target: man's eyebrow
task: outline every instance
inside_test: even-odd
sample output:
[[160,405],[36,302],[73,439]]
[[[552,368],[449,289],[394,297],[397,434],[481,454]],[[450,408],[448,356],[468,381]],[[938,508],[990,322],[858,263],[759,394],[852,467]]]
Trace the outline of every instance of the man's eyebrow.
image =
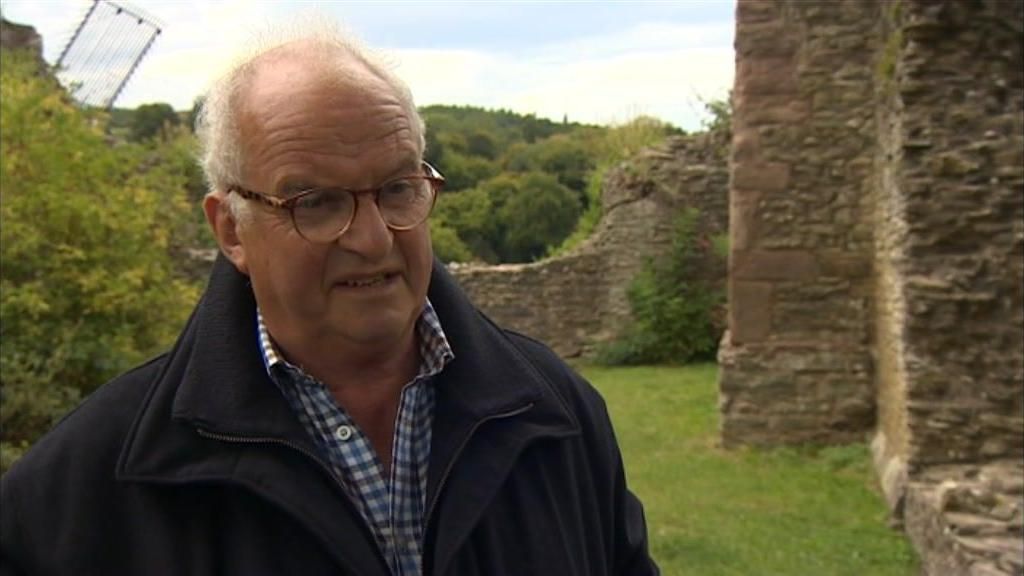
[[305,180],[295,179],[285,179],[282,183],[277,186],[277,194],[280,196],[287,197],[319,186]]
[[419,173],[422,162],[418,157],[412,156],[408,156],[406,160],[401,165],[397,171],[393,175],[394,177],[405,176],[415,173]]
[[[275,188],[276,195],[286,198],[313,188],[318,188],[333,187],[329,185],[314,183],[299,176],[294,177],[286,176]],[[409,155],[398,167],[389,174],[387,180],[420,173],[422,161],[417,156]]]

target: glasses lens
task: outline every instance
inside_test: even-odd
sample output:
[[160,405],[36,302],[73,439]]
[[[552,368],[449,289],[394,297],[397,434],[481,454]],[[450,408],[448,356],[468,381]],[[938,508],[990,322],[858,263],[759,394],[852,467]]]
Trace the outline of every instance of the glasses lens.
[[432,209],[434,190],[429,180],[422,178],[401,178],[385,184],[380,190],[378,203],[381,214],[387,224],[394,228],[410,228],[419,224],[425,220]]
[[354,198],[351,193],[343,189],[328,188],[310,190],[298,198],[293,207],[293,216],[296,227],[300,234],[311,241],[331,241],[347,225],[353,213],[355,205]]

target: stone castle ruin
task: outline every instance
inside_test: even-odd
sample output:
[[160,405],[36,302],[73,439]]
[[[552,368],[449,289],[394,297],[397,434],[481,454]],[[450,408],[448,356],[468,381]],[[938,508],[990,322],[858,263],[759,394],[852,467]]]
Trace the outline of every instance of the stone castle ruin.
[[1020,0],[895,0],[888,2],[830,2],[740,0],[737,8],[736,59],[730,189],[729,323],[720,354],[721,433],[724,444],[831,443],[873,437],[873,453],[887,499],[920,553],[927,574],[1022,574],[1024,557],[1024,203],[1024,3]]
[[[606,174],[602,194],[602,217],[593,234],[567,254],[532,263],[496,265],[451,264],[449,268],[472,299],[489,316],[502,325],[543,340],[564,357],[591,356],[599,345],[615,339],[629,320],[630,311],[626,293],[630,282],[649,258],[663,253],[669,245],[675,220],[683,206],[698,209],[697,227],[703,233],[711,234],[728,231],[728,199],[727,134],[717,133],[669,138],[663,145],[648,149]],[[709,263],[700,271],[719,285],[724,284],[724,271]]]
[[534,264],[456,268],[456,274],[475,300],[494,319],[545,340],[564,356],[584,354],[613,336],[630,315],[624,291],[647,255],[664,248],[675,207],[696,206],[709,226],[729,224],[728,327],[719,352],[721,431],[723,445],[830,444],[870,439],[880,480],[895,520],[903,525],[930,576],[1020,574],[1024,569],[1024,112],[1024,0],[891,0],[886,2],[783,0],[739,0],[737,10],[733,131],[729,161],[715,156],[707,137],[680,138],[637,159],[645,169],[623,167],[612,173],[604,193],[605,216],[592,240],[568,255]]
[[[719,354],[722,445],[833,444],[871,439],[879,479],[893,514],[920,552],[924,571],[931,576],[1024,574],[1024,0],[739,0],[736,13],[736,67],[731,145],[714,133],[672,139],[608,173],[602,200],[605,213],[593,236],[568,254],[535,263],[495,266],[458,265],[452,270],[475,302],[498,322],[544,340],[565,357],[584,356],[616,336],[629,319],[626,289],[647,258],[668,247],[673,219],[681,207],[697,207],[703,230],[729,232],[728,323]],[[2,44],[32,44],[31,34],[3,22]]]

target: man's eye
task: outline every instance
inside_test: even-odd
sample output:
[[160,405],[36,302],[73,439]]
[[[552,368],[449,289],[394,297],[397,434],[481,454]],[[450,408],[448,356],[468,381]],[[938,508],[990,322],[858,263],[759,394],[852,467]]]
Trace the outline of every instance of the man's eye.
[[301,210],[326,209],[330,209],[342,206],[346,203],[347,194],[343,192],[334,190],[316,190],[308,193],[297,199],[295,203],[295,208]]
[[382,189],[380,194],[393,197],[405,197],[413,195],[416,190],[415,182],[411,180],[404,180],[397,180],[387,184]]

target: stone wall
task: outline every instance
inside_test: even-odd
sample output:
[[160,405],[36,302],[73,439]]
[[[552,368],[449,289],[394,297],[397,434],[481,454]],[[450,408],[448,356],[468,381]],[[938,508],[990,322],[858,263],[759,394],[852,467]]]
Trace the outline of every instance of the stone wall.
[[899,48],[892,84],[896,93],[890,105],[899,116],[899,133],[881,135],[896,140],[891,179],[885,192],[900,209],[894,218],[879,222],[879,227],[895,226],[900,245],[896,288],[903,302],[900,320],[903,343],[906,441],[902,447],[909,468],[1024,455],[1024,310],[1022,306],[1024,267],[1024,62],[1022,55],[1023,2],[922,2],[904,1],[896,25]]
[[877,36],[875,21],[876,3],[834,3],[742,1],[738,3],[730,195],[729,329],[720,349],[720,389],[723,444],[851,441],[862,438],[874,423],[875,405],[871,351],[872,175],[874,147],[873,64],[871,52]]
[[[722,134],[701,134],[687,137],[673,137],[663,145],[647,150],[607,173],[602,193],[603,216],[593,235],[569,254],[533,263],[492,266],[454,265],[449,267],[475,304],[496,322],[544,341],[565,358],[591,354],[597,346],[614,338],[628,321],[630,313],[626,293],[629,283],[647,259],[663,252],[670,242],[674,217],[683,206],[700,210],[699,227],[711,234],[724,232],[728,226],[726,143]],[[710,266],[705,272],[721,280],[724,271]]]
[[14,23],[0,17],[0,49],[6,50],[17,49],[29,49],[42,62],[43,43],[41,37],[32,26]]
[[1020,0],[904,0],[881,3],[740,0],[737,10],[737,61],[731,177],[730,318],[720,354],[722,429],[724,443],[837,442],[859,439],[874,430],[873,451],[886,499],[921,553],[926,574],[1020,574],[1024,568],[1024,90],[1024,3]]
[[879,59],[879,218],[876,224],[877,255],[877,313],[879,426],[872,444],[889,504],[903,513],[908,534],[922,552],[926,571],[932,574],[1020,574],[1024,567],[1024,305],[1024,57],[1024,1],[922,2],[915,0],[894,4],[882,14],[881,27],[885,36]]

